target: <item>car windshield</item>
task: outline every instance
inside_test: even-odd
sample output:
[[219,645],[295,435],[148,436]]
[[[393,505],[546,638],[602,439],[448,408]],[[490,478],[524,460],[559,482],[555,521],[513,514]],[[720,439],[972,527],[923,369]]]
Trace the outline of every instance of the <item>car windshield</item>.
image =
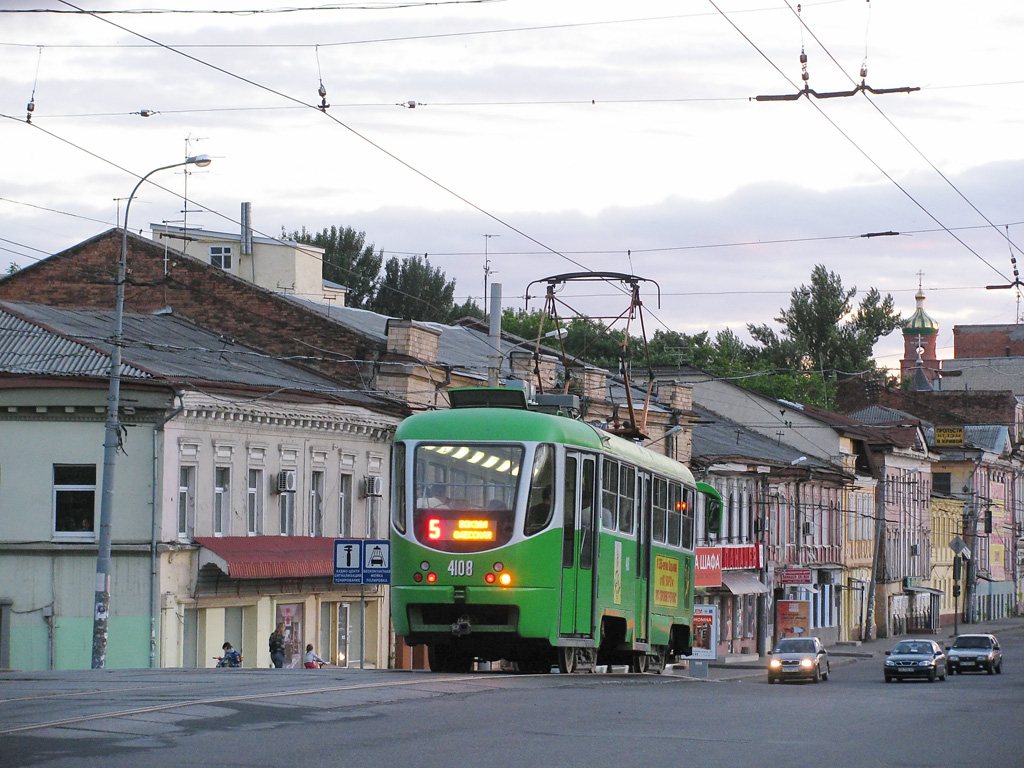
[[899,654],[931,654],[933,651],[931,645],[927,643],[901,642],[894,647],[892,653]]
[[991,648],[992,642],[989,638],[981,636],[963,636],[956,639],[953,645],[954,648]]
[[815,645],[813,640],[803,639],[795,639],[784,639],[780,640],[776,650],[780,653],[815,653]]

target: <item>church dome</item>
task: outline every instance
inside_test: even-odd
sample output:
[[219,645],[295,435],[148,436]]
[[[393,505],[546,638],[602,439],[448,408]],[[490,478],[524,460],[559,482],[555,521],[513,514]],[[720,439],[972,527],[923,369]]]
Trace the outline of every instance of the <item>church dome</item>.
[[917,306],[915,311],[907,321],[903,324],[903,336],[910,336],[924,335],[932,336],[937,335],[939,327],[937,323],[924,309],[924,303],[925,297],[923,289],[919,288],[916,297]]

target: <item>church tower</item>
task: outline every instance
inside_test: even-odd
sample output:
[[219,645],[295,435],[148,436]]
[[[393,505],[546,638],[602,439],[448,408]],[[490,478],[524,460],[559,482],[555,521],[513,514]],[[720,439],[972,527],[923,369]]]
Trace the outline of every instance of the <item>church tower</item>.
[[931,389],[931,384],[939,377],[938,370],[940,365],[936,355],[937,334],[939,326],[924,309],[925,295],[919,279],[919,289],[916,295],[916,310],[903,326],[904,346],[904,357],[901,361],[901,377],[903,381],[911,380],[911,387],[917,389]]

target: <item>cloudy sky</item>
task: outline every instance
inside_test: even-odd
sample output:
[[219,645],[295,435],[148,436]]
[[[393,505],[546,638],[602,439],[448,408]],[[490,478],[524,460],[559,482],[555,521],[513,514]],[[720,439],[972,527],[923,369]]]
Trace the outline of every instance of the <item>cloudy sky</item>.
[[[0,264],[27,265],[119,224],[124,202],[142,174],[201,152],[215,158],[210,167],[187,176],[188,225],[236,232],[241,201],[252,202],[254,227],[265,235],[337,225],[358,229],[386,255],[424,254],[457,282],[457,296],[482,297],[486,259],[509,305],[522,307],[528,283],[555,274],[588,270],[633,272],[661,286],[645,293],[646,327],[694,333],[771,322],[817,263],[840,274],[846,286],[890,292],[904,316],[912,312],[920,271],[930,313],[940,323],[940,357],[952,357],[952,329],[957,324],[1017,322],[1019,298],[1014,290],[987,291],[984,286],[1012,282],[1017,243],[1024,243],[1022,118],[1024,10],[1011,0],[969,3],[938,0],[664,0],[483,0],[479,2],[262,4],[257,0],[110,0],[99,5],[40,0],[0,0]],[[132,202],[130,228],[182,219],[186,177],[178,170],[157,174]],[[587,282],[564,293],[567,304],[594,315],[618,315],[627,305],[615,288]],[[803,87],[800,51],[806,52],[809,87],[820,93],[849,91],[862,81],[874,89],[920,88],[911,93],[757,102],[756,96],[794,94]],[[897,367],[903,346],[898,331],[875,347],[880,363]],[[330,108],[318,109],[321,82]]]

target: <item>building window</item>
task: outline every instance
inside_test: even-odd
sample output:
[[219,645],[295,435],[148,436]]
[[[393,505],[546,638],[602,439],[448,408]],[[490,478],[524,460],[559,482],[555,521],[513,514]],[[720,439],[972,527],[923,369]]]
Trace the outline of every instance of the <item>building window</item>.
[[181,466],[179,473],[178,510],[178,537],[191,537],[194,531],[195,513],[196,466]]
[[250,468],[248,472],[247,515],[247,534],[251,536],[258,535],[263,531],[264,497],[264,470],[259,468]]
[[339,535],[346,538],[352,536],[352,499],[353,477],[351,474],[342,474],[340,477],[340,504]]
[[214,534],[220,536],[230,533],[230,467],[215,467],[214,499]]
[[232,270],[232,246],[220,245],[211,245],[209,249],[211,265],[226,270]]
[[279,494],[280,530],[281,535],[288,536],[294,535],[295,519],[295,493],[286,491]]
[[310,536],[319,537],[324,536],[324,511],[323,496],[325,481],[325,471],[312,471],[310,490]]
[[53,467],[53,490],[54,532],[56,536],[90,539],[95,538],[96,498],[96,465],[55,465]]

